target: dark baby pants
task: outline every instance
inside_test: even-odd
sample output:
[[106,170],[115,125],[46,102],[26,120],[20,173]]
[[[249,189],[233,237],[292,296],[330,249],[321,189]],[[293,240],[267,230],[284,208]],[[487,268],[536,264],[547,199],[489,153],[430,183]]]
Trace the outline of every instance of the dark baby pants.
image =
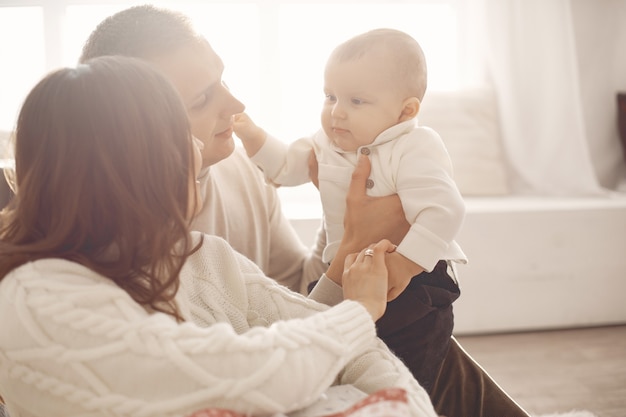
[[378,335],[397,356],[401,358],[416,378],[429,394],[438,414],[448,417],[530,417],[527,413],[513,401],[461,347],[452,336],[454,322],[452,304],[461,294],[457,283],[448,272],[448,264],[441,260],[430,273],[424,272],[414,277],[408,287],[395,299],[388,303],[386,312],[376,323]]

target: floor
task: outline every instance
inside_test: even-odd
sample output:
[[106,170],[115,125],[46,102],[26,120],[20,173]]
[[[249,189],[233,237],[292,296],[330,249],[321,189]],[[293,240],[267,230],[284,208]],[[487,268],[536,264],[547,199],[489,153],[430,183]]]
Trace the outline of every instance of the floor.
[[587,410],[599,417],[626,417],[626,326],[617,326],[507,334],[456,336],[460,343],[520,405],[533,415],[581,410]]

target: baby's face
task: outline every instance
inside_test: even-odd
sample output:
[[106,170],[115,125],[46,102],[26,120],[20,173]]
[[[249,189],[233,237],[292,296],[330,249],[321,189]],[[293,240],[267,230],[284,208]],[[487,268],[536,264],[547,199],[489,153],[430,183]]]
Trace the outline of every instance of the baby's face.
[[346,151],[355,151],[362,146],[371,144],[380,133],[401,121],[404,99],[396,86],[397,82],[392,75],[393,71],[388,59],[383,59],[375,54],[368,54],[355,60],[348,60],[341,62],[331,59],[326,66],[324,91],[325,99],[321,115],[321,121],[324,131],[335,145]]

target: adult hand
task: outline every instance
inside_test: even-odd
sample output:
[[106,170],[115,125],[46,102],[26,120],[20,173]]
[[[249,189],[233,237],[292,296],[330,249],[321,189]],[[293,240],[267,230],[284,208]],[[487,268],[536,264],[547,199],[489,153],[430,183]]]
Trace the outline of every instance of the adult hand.
[[357,253],[346,255],[342,277],[344,299],[351,299],[359,302],[365,307],[372,317],[374,321],[378,320],[385,312],[387,302],[388,286],[388,275],[387,268],[385,264],[385,254],[395,251],[396,246],[389,241],[385,239]]
[[[341,286],[344,259],[348,254],[357,252],[371,243],[386,239],[397,245],[403,239],[410,227],[405,217],[399,197],[395,195],[380,197],[371,197],[366,194],[366,184],[372,168],[368,156],[360,155],[357,165],[353,172],[351,182],[346,200],[346,212],[344,218],[344,234],[336,255],[325,274],[329,278]],[[390,268],[392,288],[405,289],[413,275],[409,275],[402,272],[407,270],[406,266],[394,266]]]
[[406,219],[399,196],[395,194],[382,197],[372,197],[367,195],[367,182],[371,169],[371,163],[368,157],[364,155],[360,155],[352,177],[346,201],[346,210],[344,218],[344,234],[346,243],[354,244],[360,249],[365,244],[383,239],[387,239],[397,245],[404,238],[410,227]]

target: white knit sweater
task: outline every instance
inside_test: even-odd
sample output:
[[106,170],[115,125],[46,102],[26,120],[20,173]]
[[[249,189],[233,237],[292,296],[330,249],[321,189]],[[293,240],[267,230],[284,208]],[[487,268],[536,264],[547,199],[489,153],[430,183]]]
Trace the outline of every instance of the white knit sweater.
[[185,416],[205,407],[219,407],[256,415],[293,411],[314,403],[331,384],[351,384],[368,393],[389,386],[404,387],[409,393],[414,416],[436,417],[428,397],[406,368],[375,336],[374,323],[360,303],[345,301],[331,308],[292,292],[264,276],[256,265],[234,251],[221,238],[205,236],[203,247],[192,256],[182,272],[177,301],[187,322],[179,324],[169,316],[159,313],[150,314],[111,281],[78,264],[58,259],[44,259],[21,266],[6,276],[0,283],[0,392],[7,403],[11,417],[130,416],[134,417]]

